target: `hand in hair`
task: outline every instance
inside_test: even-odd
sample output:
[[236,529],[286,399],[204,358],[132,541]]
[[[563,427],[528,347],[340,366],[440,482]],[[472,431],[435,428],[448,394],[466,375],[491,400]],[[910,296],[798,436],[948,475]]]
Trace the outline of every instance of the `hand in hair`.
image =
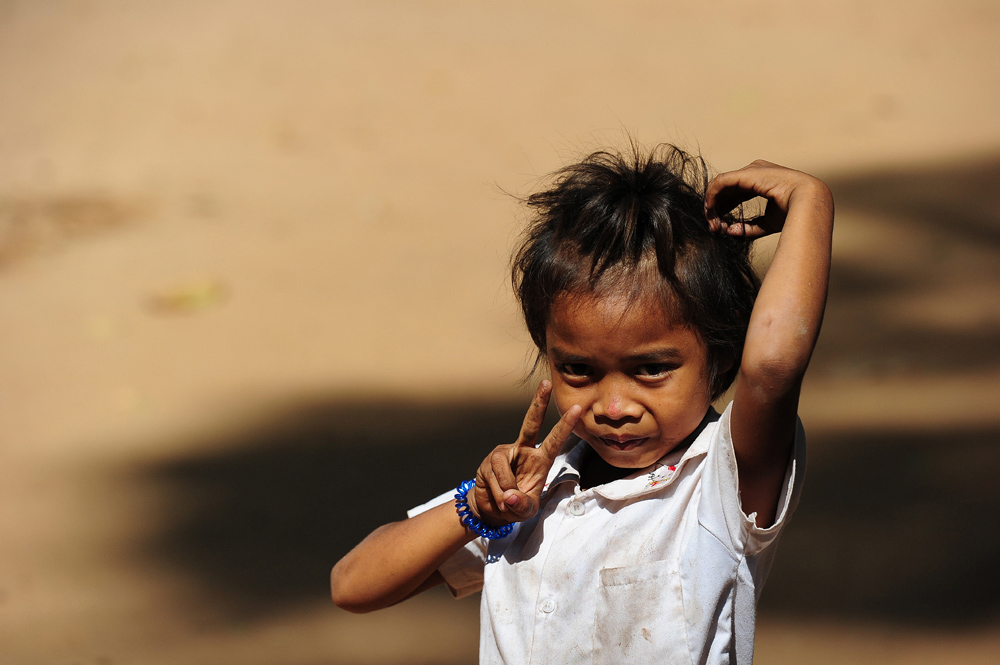
[[[762,160],[757,160],[747,166],[736,171],[720,174],[709,185],[705,196],[706,216],[712,231],[738,236],[757,238],[779,232],[783,229],[790,207],[795,204],[795,199],[808,199],[832,211],[832,196],[824,183],[813,176]],[[727,223],[723,216],[741,204],[757,197],[764,197],[767,201],[764,214],[759,217]]]
[[496,525],[527,520],[537,513],[542,490],[551,465],[582,414],[580,406],[574,406],[566,412],[540,445],[536,445],[552,389],[551,382],[542,381],[525,416],[518,438],[514,443],[498,446],[484,460],[476,473],[476,487],[468,493],[469,505],[473,512],[487,524]]

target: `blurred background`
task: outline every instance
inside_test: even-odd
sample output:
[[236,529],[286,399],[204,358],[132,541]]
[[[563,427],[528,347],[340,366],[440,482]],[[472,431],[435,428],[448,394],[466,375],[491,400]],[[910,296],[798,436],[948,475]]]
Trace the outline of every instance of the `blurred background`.
[[434,592],[381,613],[354,617],[331,606],[327,572],[367,532],[469,476],[487,450],[514,437],[532,387],[521,385],[532,355],[506,283],[507,257],[525,216],[516,203],[543,175],[598,146],[671,141],[702,152],[717,170],[735,169],[758,157],[808,170],[830,182],[839,207],[830,306],[800,408],[811,442],[803,502],[783,540],[761,603],[757,663],[988,663],[1000,648],[1000,399],[1000,6],[994,0],[658,2],[413,2],[0,0],[0,662],[20,665],[470,663],[477,659],[478,603]]

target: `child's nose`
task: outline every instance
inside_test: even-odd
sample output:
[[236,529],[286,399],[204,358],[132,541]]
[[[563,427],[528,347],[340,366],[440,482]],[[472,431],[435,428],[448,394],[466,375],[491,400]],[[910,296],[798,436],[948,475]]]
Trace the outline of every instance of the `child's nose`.
[[608,405],[607,410],[608,415],[614,418],[620,418],[622,414],[622,410],[619,398],[616,396],[611,399]]
[[637,417],[642,414],[638,412],[638,405],[620,390],[610,386],[609,389],[603,392],[595,403],[593,408],[595,415],[617,420],[629,417]]

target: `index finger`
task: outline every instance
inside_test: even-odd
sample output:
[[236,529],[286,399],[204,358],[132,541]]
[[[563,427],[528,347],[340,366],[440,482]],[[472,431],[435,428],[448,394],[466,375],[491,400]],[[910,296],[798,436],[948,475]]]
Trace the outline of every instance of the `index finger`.
[[725,215],[744,203],[759,196],[766,196],[759,191],[758,183],[749,177],[747,171],[756,168],[754,164],[739,170],[720,174],[711,181],[706,191],[705,198],[706,215],[710,220]]
[[[797,184],[813,177],[800,171],[762,160],[757,160],[745,167],[717,175],[708,186],[705,195],[706,211],[722,215],[753,196],[760,196],[774,202],[783,210],[787,208],[788,197]],[[755,192],[750,197],[746,194],[750,192]]]
[[543,380],[539,385],[524,419],[517,442],[519,446],[535,447],[548,405],[551,393],[552,385],[549,381]]
[[579,405],[573,405],[561,418],[538,448],[547,459],[554,460],[565,442],[572,433],[582,414],[583,410]]

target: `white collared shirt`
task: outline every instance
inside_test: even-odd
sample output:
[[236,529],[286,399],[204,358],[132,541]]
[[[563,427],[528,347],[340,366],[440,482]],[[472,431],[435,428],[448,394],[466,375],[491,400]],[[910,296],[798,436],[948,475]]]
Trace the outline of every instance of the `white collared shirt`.
[[[712,420],[686,450],[670,452],[656,464],[620,480],[581,491],[579,483],[579,465],[587,444],[574,437],[552,465],[537,516],[516,526],[511,536],[490,542],[478,538],[449,558],[439,569],[454,596],[461,597],[482,589],[480,660],[481,664],[537,665],[643,662],[670,663],[748,663],[752,662],[756,601],[771,563],[774,542],[796,505],[804,471],[805,441],[800,422],[797,426],[794,447],[773,526],[763,529],[741,511],[728,408]],[[411,516],[452,499],[452,491],[408,512]]]

